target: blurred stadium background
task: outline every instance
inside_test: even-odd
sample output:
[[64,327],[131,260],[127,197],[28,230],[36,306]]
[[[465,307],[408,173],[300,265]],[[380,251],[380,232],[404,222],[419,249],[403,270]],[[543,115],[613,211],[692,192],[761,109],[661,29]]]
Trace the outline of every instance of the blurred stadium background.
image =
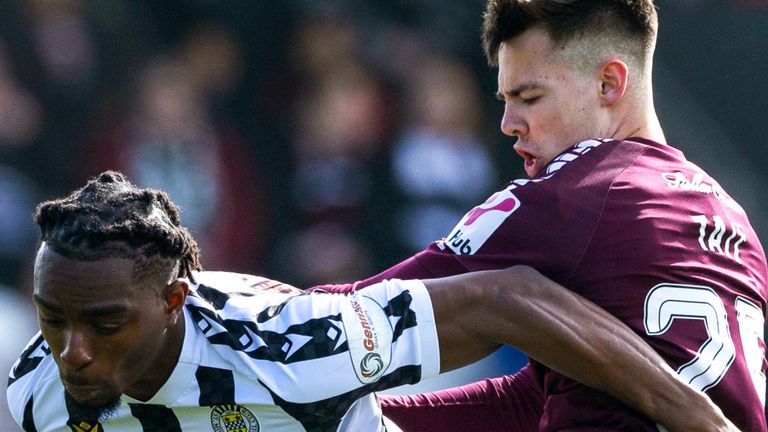
[[[308,1],[160,0],[5,0],[0,3],[0,326],[0,364],[4,374],[36,327],[30,303],[31,269],[37,233],[30,217],[38,201],[66,193],[103,169],[119,169],[140,185],[163,188],[182,208],[184,220],[200,243],[207,268],[265,274],[300,286],[350,281],[378,272],[446,234],[465,212],[509,179],[525,175],[508,139],[498,128],[502,107],[495,99],[495,72],[485,65],[478,38],[484,0]],[[662,31],[656,59],[656,103],[670,142],[686,151],[690,159],[709,169],[747,209],[765,245],[768,235],[768,201],[765,195],[768,155],[763,132],[768,116],[768,0],[658,0]],[[515,370],[525,360],[510,348],[474,368],[427,387],[432,388]],[[0,396],[0,430],[14,430],[6,413]]]

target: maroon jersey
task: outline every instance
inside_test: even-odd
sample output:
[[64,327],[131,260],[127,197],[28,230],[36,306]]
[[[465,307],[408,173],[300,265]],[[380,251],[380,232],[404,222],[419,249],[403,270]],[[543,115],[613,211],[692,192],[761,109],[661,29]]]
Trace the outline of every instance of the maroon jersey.
[[[648,341],[692,387],[705,391],[732,422],[745,431],[766,431],[764,408],[765,380],[765,347],[762,336],[768,293],[765,254],[743,209],[705,172],[685,159],[680,150],[639,138],[622,141],[596,140],[582,142],[553,159],[539,178],[514,181],[468,213],[447,237],[408,260],[356,286],[363,286],[384,278],[426,278],[527,264],[606,309]],[[657,430],[652,422],[608,396],[534,363],[533,368],[542,390],[545,402],[539,428],[543,431],[583,428],[591,430]]]

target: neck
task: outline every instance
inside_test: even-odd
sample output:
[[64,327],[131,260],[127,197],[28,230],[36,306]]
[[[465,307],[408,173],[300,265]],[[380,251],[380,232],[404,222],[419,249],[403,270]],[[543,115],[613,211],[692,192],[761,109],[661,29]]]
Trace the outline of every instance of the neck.
[[632,137],[642,137],[663,144],[667,144],[666,138],[662,129],[654,107],[653,97],[650,88],[646,94],[638,98],[627,98],[623,103],[623,115],[618,121],[611,138],[621,140]]
[[174,325],[167,330],[162,337],[164,340],[163,345],[168,348],[162,351],[155,360],[154,365],[143,378],[125,391],[126,395],[138,400],[145,402],[152,398],[162,387],[166,382],[173,372],[178,363],[183,345],[185,334],[185,315],[182,313]]
[[654,118],[642,123],[634,125],[633,126],[617,130],[617,131],[612,138],[618,140],[623,140],[632,137],[639,137],[644,138],[663,144],[667,144],[666,138],[658,120],[654,114]]

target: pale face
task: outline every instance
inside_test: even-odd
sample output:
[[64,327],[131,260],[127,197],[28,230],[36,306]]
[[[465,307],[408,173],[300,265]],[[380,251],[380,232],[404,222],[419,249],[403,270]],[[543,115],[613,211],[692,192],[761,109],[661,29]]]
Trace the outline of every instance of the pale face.
[[499,52],[498,97],[506,103],[501,128],[504,134],[519,138],[514,146],[517,153],[525,159],[524,168],[530,178],[539,175],[543,167],[564,150],[583,140],[610,136],[605,108],[601,104],[599,97],[602,84],[598,77],[597,70],[591,74],[577,71],[560,56],[553,54],[550,39],[546,32],[539,28],[532,28],[516,38],[502,43]]

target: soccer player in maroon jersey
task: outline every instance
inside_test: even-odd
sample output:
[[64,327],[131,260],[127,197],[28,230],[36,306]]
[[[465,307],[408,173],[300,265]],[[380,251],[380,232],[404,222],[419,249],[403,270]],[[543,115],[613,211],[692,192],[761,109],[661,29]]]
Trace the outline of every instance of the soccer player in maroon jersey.
[[[490,64],[498,67],[498,96],[505,107],[500,129],[517,140],[514,146],[530,179],[516,180],[468,213],[448,235],[413,257],[367,280],[334,290],[355,289],[385,278],[435,277],[520,264],[531,265],[550,278],[588,298],[619,318],[658,351],[690,386],[709,395],[729,419],[744,431],[765,431],[765,346],[762,335],[766,311],[768,273],[764,251],[742,207],[711,177],[667,142],[654,109],[651,76],[658,22],[653,0],[489,0],[484,18],[483,43]],[[657,431],[655,423],[610,397],[531,361],[520,373],[433,394],[382,398],[385,413],[407,431],[576,431]]]
[[[674,430],[735,431],[708,397],[689,388],[659,355],[614,316],[525,266],[419,281],[388,281],[347,296],[329,294],[303,295],[297,289],[262,277],[222,272],[203,272],[197,243],[181,223],[180,211],[164,191],[135,187],[120,173],[107,171],[67,197],[41,203],[34,216],[41,229],[41,244],[35,261],[34,294],[41,332],[34,336],[10,372],[7,393],[12,415],[25,432],[58,430],[174,432],[197,430],[209,423],[214,430],[325,431],[383,431],[381,412],[371,393],[429,377],[486,356],[503,343],[514,344],[546,364],[621,399]],[[679,421],[683,411],[695,416],[701,429]]]

